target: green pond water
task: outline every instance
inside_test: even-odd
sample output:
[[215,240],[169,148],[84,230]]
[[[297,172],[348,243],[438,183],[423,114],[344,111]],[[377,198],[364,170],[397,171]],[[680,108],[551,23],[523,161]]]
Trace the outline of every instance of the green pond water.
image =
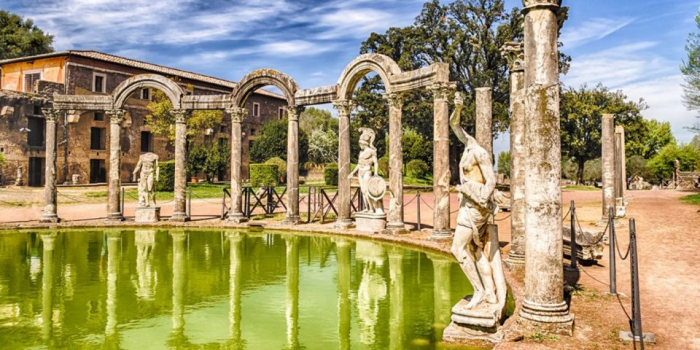
[[0,232],[0,349],[87,348],[153,349],[180,348],[229,349],[427,349],[450,347],[440,342],[442,332],[449,322],[452,306],[472,290],[468,281],[452,258],[388,244],[336,237],[245,231],[123,230]]

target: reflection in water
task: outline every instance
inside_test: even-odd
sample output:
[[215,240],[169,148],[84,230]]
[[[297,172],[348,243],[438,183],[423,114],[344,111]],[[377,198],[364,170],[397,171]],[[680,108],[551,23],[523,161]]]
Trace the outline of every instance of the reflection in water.
[[299,250],[299,237],[295,235],[284,235],[286,247],[286,267],[287,287],[286,310],[287,332],[287,344],[288,348],[293,349],[299,348],[299,342],[298,338],[299,328],[298,322],[299,318]]
[[382,269],[385,258],[385,250],[383,245],[374,242],[358,241],[356,245],[356,259],[364,263],[362,278],[359,286],[357,299],[358,313],[361,325],[361,331],[360,338],[362,343],[369,345],[374,344],[376,340],[375,327],[377,326],[379,314],[379,303],[386,298],[387,290],[386,283],[382,275]]
[[152,256],[152,252],[155,246],[155,230],[135,230],[136,261],[136,277],[132,277],[132,281],[136,290],[136,295],[139,299],[149,301],[154,300],[158,276],[153,266]]
[[225,233],[201,231],[124,231],[117,230],[50,233],[7,233],[0,236],[0,348],[118,348],[122,349],[167,348],[290,349],[303,347],[329,349],[374,348],[379,349],[434,348],[450,316],[451,306],[470,286],[451,260],[430,255],[433,268],[419,268],[422,253],[376,242],[356,241],[346,237],[310,237],[293,234],[278,235],[267,233],[260,239],[260,234],[234,230]]

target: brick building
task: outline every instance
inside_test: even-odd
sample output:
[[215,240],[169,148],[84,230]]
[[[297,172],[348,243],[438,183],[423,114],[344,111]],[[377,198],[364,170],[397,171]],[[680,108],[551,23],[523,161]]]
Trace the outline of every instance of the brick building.
[[[108,95],[123,81],[134,75],[149,73],[165,76],[175,81],[189,93],[197,95],[230,94],[238,87],[235,82],[94,51],[66,51],[0,61],[0,151],[7,160],[0,172],[0,184],[16,183],[32,186],[44,186],[45,153],[44,119],[41,108],[50,105],[54,93],[73,95]],[[73,111],[66,112],[57,122],[58,133],[57,174],[58,183],[106,183],[109,171],[109,119],[101,112]],[[126,103],[127,114],[120,140],[122,152],[120,177],[123,182],[130,182],[132,172],[141,153],[150,151],[158,154],[162,160],[174,159],[174,148],[168,139],[154,136],[145,121],[148,111],[146,106],[154,94],[152,90],[144,88],[133,93]],[[247,178],[247,157],[249,145],[259,132],[261,125],[270,120],[283,118],[287,103],[283,96],[264,90],[257,90],[247,101],[244,107],[248,110],[248,116],[242,124],[243,178]],[[208,132],[208,136],[228,144],[231,136],[228,117],[224,119],[219,128]],[[229,171],[219,174],[219,180],[229,179]],[[19,167],[21,167],[21,178],[17,180]]]

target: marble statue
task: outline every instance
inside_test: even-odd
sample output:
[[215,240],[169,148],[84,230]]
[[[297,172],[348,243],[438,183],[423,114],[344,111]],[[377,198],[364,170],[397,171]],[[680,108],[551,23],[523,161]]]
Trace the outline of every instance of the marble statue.
[[156,203],[155,196],[155,191],[154,182],[159,179],[159,169],[158,162],[159,158],[157,154],[149,152],[141,155],[137,164],[133,172],[133,181],[136,181],[137,173],[141,172],[138,181],[138,207],[151,207],[151,201],[154,207]]
[[460,126],[460,113],[463,102],[461,94],[457,93],[455,99],[455,109],[450,118],[450,127],[465,147],[459,163],[460,182],[456,187],[460,204],[457,220],[457,225],[451,250],[474,288],[474,293],[468,304],[460,303],[456,308],[470,314],[470,310],[490,310],[496,320],[501,318],[501,313],[505,304],[506,285],[502,267],[496,227],[489,223],[497,209],[494,196],[496,181],[490,155],[477,141]]
[[384,214],[382,199],[385,193],[386,187],[386,183],[382,178],[378,176],[378,168],[377,151],[373,144],[374,140],[376,136],[374,130],[367,128],[360,128],[361,134],[359,139],[359,143],[361,150],[358,157],[358,163],[355,168],[348,176],[349,180],[356,172],[358,179],[363,201],[366,206],[362,212],[367,213]]

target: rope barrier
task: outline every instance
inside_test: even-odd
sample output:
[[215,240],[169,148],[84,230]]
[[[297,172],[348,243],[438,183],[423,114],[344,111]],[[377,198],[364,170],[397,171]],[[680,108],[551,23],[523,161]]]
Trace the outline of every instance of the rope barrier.
[[[622,257],[622,254],[620,250],[618,241],[616,238],[615,243],[615,247],[618,253],[618,255],[623,261],[627,259],[629,257],[631,245],[632,244],[628,245],[628,247],[626,253],[624,257]],[[612,246],[611,249],[613,249]]]
[[195,197],[205,202],[212,204],[220,205],[222,203],[220,202],[213,202],[209,200],[199,196],[194,192],[190,193]]
[[511,214],[509,214],[509,215],[505,217],[500,219],[495,219],[494,217],[494,221],[498,222],[499,221],[503,221],[510,218],[511,216]]
[[427,203],[423,197],[421,197],[421,201],[431,210],[434,211],[434,208],[430,206],[431,205]]
[[409,205],[419,197],[417,195],[407,203],[403,204],[403,206],[404,208]]
[[576,223],[578,227],[578,231],[582,233],[582,235],[581,235],[585,240],[587,245],[594,245],[598,244],[602,241],[605,236],[606,231],[607,232],[610,225],[610,222],[607,223],[605,229],[598,239],[596,241],[592,243],[589,241],[587,236],[583,235],[583,230],[581,226],[577,216],[575,219]]

